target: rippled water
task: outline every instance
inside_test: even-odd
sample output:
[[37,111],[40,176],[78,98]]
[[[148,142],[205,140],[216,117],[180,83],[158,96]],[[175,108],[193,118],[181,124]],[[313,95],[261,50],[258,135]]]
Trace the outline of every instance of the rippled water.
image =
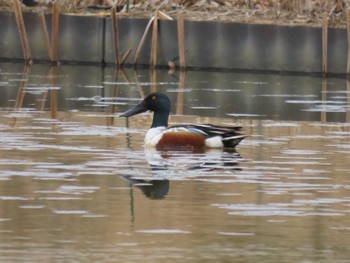
[[[115,73],[114,69],[84,66],[63,66],[49,69],[45,64],[23,69],[21,64],[0,63],[0,262],[285,262],[350,262],[350,168],[350,88],[345,79],[321,79],[317,77],[204,72],[169,75],[166,71],[128,70]],[[201,152],[166,152],[144,151],[143,138],[152,118],[147,114],[126,119],[118,117],[119,113],[136,104],[144,94],[155,90],[166,92],[173,102],[171,123],[192,123],[241,124],[250,136],[241,143],[234,152],[214,150]]]

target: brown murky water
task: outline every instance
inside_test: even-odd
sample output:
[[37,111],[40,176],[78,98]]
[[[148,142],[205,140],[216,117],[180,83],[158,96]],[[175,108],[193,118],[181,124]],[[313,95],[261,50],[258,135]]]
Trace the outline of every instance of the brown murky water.
[[[119,72],[117,78],[112,68],[70,66],[48,69],[46,65],[35,65],[24,72],[21,64],[1,63],[0,71],[0,262],[350,262],[350,153],[349,90],[346,80],[312,77],[201,72],[191,72],[173,76],[161,71],[150,73],[144,70]],[[148,114],[126,119],[118,118],[118,114],[136,103],[142,95],[152,90],[158,90],[169,94],[173,102],[171,123],[240,123],[249,136],[234,152],[218,151],[196,152],[150,152],[143,149],[143,137],[152,117]]]

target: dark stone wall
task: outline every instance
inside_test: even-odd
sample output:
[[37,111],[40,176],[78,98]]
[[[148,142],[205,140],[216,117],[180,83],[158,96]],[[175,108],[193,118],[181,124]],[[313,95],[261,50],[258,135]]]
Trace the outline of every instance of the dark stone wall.
[[[209,22],[185,21],[186,66],[190,68],[240,70],[250,70],[297,73],[320,73],[322,69],[322,29],[317,27],[288,26]],[[59,61],[90,63],[114,63],[114,53],[111,23],[111,18],[88,16],[75,16],[61,14],[59,21]],[[0,59],[23,59],[23,53],[14,14],[7,12],[0,12]],[[330,28],[328,35],[328,73],[345,74],[347,62],[347,42],[346,29],[336,28]],[[132,51],[126,62],[128,65],[133,63],[136,51],[148,22],[148,19],[130,19],[124,18],[119,21],[120,57],[131,47]],[[167,66],[168,62],[178,56],[177,26],[176,21],[159,20],[158,66]],[[33,60],[48,60],[48,54],[45,39],[39,21],[38,15],[34,13],[25,13],[24,18]],[[149,65],[150,61],[151,41],[152,29],[148,35],[138,60],[138,65]],[[51,16],[47,14],[46,19],[49,31],[51,27]]]

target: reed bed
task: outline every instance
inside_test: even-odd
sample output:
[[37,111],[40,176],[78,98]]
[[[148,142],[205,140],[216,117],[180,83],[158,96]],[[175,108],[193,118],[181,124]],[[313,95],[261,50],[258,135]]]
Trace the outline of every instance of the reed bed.
[[[329,26],[346,26],[346,10],[349,5],[350,0],[118,0],[120,16],[150,18],[156,10],[160,10],[172,17],[176,19],[178,12],[181,11],[185,19],[253,23],[260,23],[299,24],[322,25],[324,14],[329,15]],[[116,0],[60,0],[59,3],[61,12],[72,13],[76,13],[82,15],[97,15],[108,16],[112,13],[107,8],[115,4]],[[31,8],[23,6],[24,11],[35,11],[39,8],[44,9],[51,10],[51,0],[36,0],[40,3],[37,7]],[[12,0],[0,0],[0,10],[12,10]]]

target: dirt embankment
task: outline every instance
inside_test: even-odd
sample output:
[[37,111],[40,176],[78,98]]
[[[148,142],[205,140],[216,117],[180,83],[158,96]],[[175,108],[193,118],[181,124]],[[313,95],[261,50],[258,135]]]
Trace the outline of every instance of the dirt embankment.
[[[128,0],[119,0],[118,4],[120,11],[120,16],[127,17],[132,17],[149,18],[155,10],[161,10],[172,17],[176,17],[178,12],[182,12],[186,19],[199,20],[231,22],[272,24],[293,25],[303,25],[318,26],[322,24],[322,17],[327,14],[330,26],[342,27],[346,25],[346,8],[350,6],[350,0]],[[110,15],[110,7],[117,1],[107,0],[59,0],[61,12],[74,13],[81,15],[97,15],[106,16]],[[31,12],[35,12],[43,8],[50,12],[50,0],[21,0],[25,2],[35,1],[39,3],[37,6],[29,7],[23,5],[23,10]],[[12,11],[12,0],[0,0],[0,10]]]

